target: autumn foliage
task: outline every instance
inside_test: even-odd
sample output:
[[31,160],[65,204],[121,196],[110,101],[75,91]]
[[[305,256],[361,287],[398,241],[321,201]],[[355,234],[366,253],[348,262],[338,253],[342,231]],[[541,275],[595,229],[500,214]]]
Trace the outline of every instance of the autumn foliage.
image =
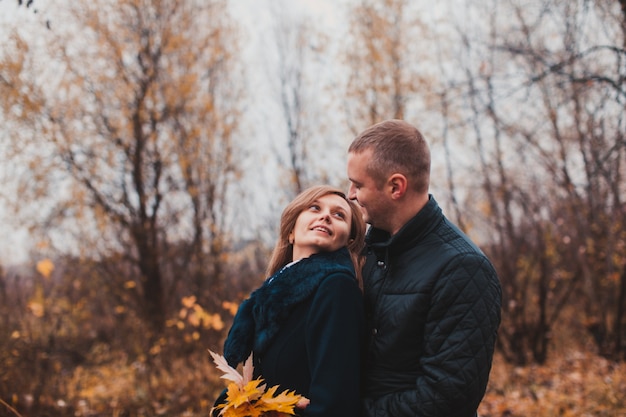
[[507,364],[500,355],[496,355],[495,361],[486,395],[479,409],[479,415],[486,417],[556,416],[571,417],[591,416],[596,417],[613,417],[626,415],[626,400],[623,394],[626,390],[626,364],[612,362],[588,352],[563,348],[556,353],[554,358],[545,365],[532,365],[523,367]]
[[[71,269],[58,260],[42,259],[28,269],[3,271],[0,277],[0,357],[0,416],[130,416],[207,416],[220,392],[227,386],[222,378],[223,372],[213,362],[208,349],[220,351],[223,338],[242,294],[232,294],[232,302],[206,310],[202,301],[193,296],[180,297],[177,307],[171,312],[166,329],[158,338],[151,337],[140,318],[104,293],[98,291],[98,275],[91,275],[89,280],[77,281],[75,276],[88,276],[89,268],[76,260]],[[551,355],[546,363],[521,366],[507,362],[500,351],[496,354],[487,393],[479,409],[481,417],[554,416],[620,416],[626,411],[626,401],[622,394],[626,388],[626,364],[597,356],[592,338],[585,331],[562,322],[551,342]],[[298,398],[288,392],[281,398],[282,386],[269,394],[294,405]],[[257,379],[256,385],[246,386],[246,390],[260,398],[266,390]],[[575,309],[569,309],[564,319],[575,319]],[[241,282],[244,287],[251,288],[252,282]]]
[[102,290],[102,276],[90,265],[81,265],[80,261],[72,259],[70,264],[43,258],[32,267],[2,272],[0,276],[0,383],[0,415],[40,416],[103,415],[180,415],[186,411],[205,415],[212,406],[221,382],[207,352],[207,347],[220,345],[226,323],[233,317],[233,304],[226,302],[207,311],[202,305],[208,303],[193,296],[183,296],[171,311],[165,329],[159,334],[152,333],[139,316],[114,294]]
[[[206,349],[219,351],[238,304],[261,280],[269,251],[263,238],[277,220],[281,199],[311,180],[345,184],[343,169],[313,171],[345,150],[352,134],[379,120],[399,116],[417,124],[431,143],[433,158],[432,189],[448,215],[481,246],[496,266],[503,288],[502,320],[489,388],[479,410],[481,417],[562,416],[626,416],[626,129],[626,4],[624,0],[566,1],[536,0],[439,2],[437,7],[413,0],[365,0],[351,3],[338,44],[331,33],[313,36],[304,24],[277,34],[278,48],[261,47],[263,57],[278,53],[281,70],[269,75],[260,65],[246,63],[241,47],[247,40],[228,13],[230,2],[219,0],[104,0],[95,2],[19,2],[20,19],[2,28],[0,56],[0,196],[13,221],[29,231],[35,242],[26,262],[0,266],[0,417],[207,416],[224,385]],[[271,114],[271,77],[278,77],[279,122],[246,117]],[[265,184],[254,169],[288,173],[275,184]],[[265,154],[247,154],[245,146],[263,138]],[[243,193],[241,189],[254,189],[270,213]],[[236,232],[255,230],[252,220],[261,225],[252,239],[240,239]],[[321,67],[334,75],[329,88],[323,88]],[[284,159],[283,148],[288,149],[288,170],[271,164]],[[241,72],[245,66],[256,77],[250,86]],[[270,129],[285,123],[287,139]],[[263,90],[260,103],[247,94]],[[320,73],[304,77],[306,67]]]

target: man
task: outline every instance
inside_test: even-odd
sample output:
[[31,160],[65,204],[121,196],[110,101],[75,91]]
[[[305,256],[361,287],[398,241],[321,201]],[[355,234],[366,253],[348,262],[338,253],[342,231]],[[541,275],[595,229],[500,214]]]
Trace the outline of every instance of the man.
[[368,328],[370,336],[365,356],[363,388],[363,410],[366,417],[394,417],[413,416],[468,417],[475,416],[486,389],[492,362],[497,330],[500,323],[501,289],[497,275],[491,263],[475,244],[447,219],[429,191],[430,167],[430,151],[420,132],[412,125],[400,120],[388,120],[370,127],[355,138],[349,148],[347,168],[350,185],[349,198],[358,201],[365,219],[371,226],[367,234],[366,260],[363,269],[363,280]]

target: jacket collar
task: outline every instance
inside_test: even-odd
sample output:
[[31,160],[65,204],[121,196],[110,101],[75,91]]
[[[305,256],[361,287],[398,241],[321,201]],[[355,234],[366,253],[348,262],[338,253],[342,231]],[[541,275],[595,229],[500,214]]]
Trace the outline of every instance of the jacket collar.
[[443,220],[443,214],[441,209],[432,195],[429,195],[429,199],[426,205],[395,234],[392,237],[388,232],[372,227],[369,230],[366,237],[366,242],[368,246],[375,250],[396,250],[401,251],[405,248],[411,246],[417,241],[421,240],[427,233]]

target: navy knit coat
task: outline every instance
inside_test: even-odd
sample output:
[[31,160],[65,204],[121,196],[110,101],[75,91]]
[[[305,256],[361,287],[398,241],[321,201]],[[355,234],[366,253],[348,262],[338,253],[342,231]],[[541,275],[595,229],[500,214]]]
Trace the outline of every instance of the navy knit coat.
[[[232,367],[246,360],[250,353],[254,353],[255,377],[261,376],[269,387],[279,385],[278,393],[287,389],[310,398],[310,405],[298,415],[314,417],[356,417],[360,415],[359,409],[361,352],[363,347],[364,329],[364,312],[362,295],[355,278],[354,268],[348,250],[342,247],[339,251],[315,254],[283,269],[270,278],[246,300],[240,306],[224,346],[224,356]],[[223,401],[223,395],[217,402]]]

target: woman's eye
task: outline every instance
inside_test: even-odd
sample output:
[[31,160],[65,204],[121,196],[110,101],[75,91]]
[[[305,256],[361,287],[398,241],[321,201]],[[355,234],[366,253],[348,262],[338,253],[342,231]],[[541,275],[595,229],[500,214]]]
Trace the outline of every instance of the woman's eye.
[[346,217],[345,213],[341,212],[337,212],[336,211],[335,216],[341,219],[345,219]]
[[310,206],[309,209],[316,211],[317,211],[321,208],[318,205],[314,204]]

